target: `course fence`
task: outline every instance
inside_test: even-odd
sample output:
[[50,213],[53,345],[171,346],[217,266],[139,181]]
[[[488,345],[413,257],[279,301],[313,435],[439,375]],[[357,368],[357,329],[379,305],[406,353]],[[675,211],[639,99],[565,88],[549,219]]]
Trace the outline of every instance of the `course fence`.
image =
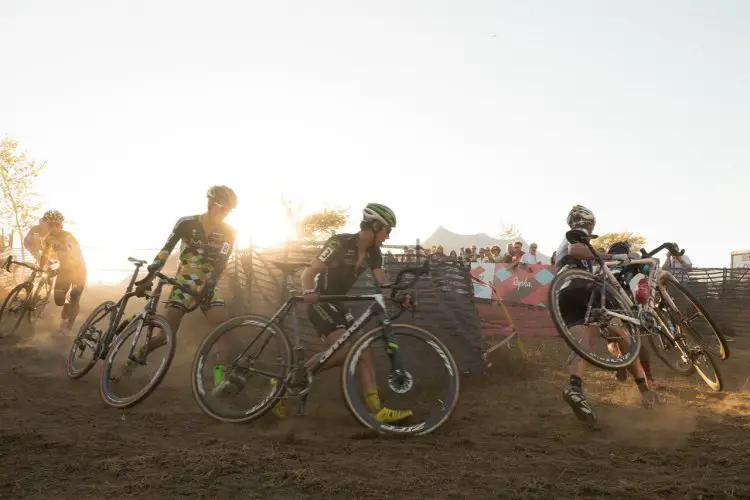
[[[432,266],[429,277],[423,277],[413,291],[417,305],[415,314],[405,313],[398,321],[425,327],[441,338],[452,351],[463,372],[480,372],[484,366],[482,355],[483,343],[479,313],[473,303],[470,277],[463,266],[456,264],[438,264]],[[283,303],[285,276],[272,262],[310,262],[319,250],[320,245],[306,245],[291,245],[284,249],[268,250],[252,249],[237,253],[231,263],[228,275],[228,301],[231,314],[253,313],[269,316]],[[322,350],[323,344],[307,319],[306,305],[298,304],[297,310],[303,345],[306,350],[317,351]],[[352,294],[372,293],[372,275],[366,271],[351,289]],[[384,263],[384,269],[387,279],[394,279],[403,267],[421,264],[417,262],[405,264],[389,261]],[[366,308],[368,304],[351,303],[351,312],[356,316]],[[297,290],[301,289],[301,271],[293,275],[294,285]]]
[[[549,286],[556,273],[554,266],[541,265],[516,266],[507,264],[442,262],[431,264],[430,277],[422,278],[414,291],[418,302],[416,314],[405,313],[399,321],[422,325],[440,336],[453,351],[463,371],[473,372],[483,369],[482,353],[495,336],[509,334],[505,312],[492,302],[492,288],[473,283],[471,275],[493,286],[521,336],[557,336],[547,312],[547,297]],[[275,249],[253,248],[235,251],[231,257],[227,271],[218,286],[226,293],[231,314],[255,313],[269,316],[280,306],[284,297],[284,275],[272,262],[310,262],[322,245],[314,243],[290,243],[286,247]],[[674,274],[706,308],[724,332],[734,336],[746,335],[750,327],[750,269],[695,268]],[[123,265],[106,269],[89,269],[113,273],[123,285],[129,279],[133,269],[126,261],[127,255],[148,259],[159,250],[155,249],[120,250],[115,260]],[[307,320],[306,306],[299,304],[297,308],[304,346],[311,351],[322,350],[322,343]],[[6,290],[27,278],[29,271],[15,266],[11,274],[0,270],[0,289]],[[417,265],[422,257],[415,255],[408,264],[401,263],[395,258],[384,259],[384,271],[390,280],[406,265]],[[369,273],[364,273],[352,289],[352,293],[371,293],[372,278]],[[12,254],[15,259],[21,260],[20,248],[0,252],[0,260]],[[164,269],[168,274],[176,270],[176,251]],[[397,255],[405,247],[419,247],[418,240],[415,245],[388,245]],[[366,305],[352,303],[352,313],[361,312]],[[301,288],[299,271],[293,276],[296,289]],[[26,251],[25,260],[33,263],[34,259]]]
[[[676,270],[672,273],[704,306],[723,332],[732,335],[745,335],[750,329],[750,268],[729,269],[725,268],[695,268],[689,271]],[[497,294],[507,305],[546,310],[549,286],[557,272],[554,267],[539,264],[515,267],[507,264],[483,263],[471,263],[471,274],[492,285],[495,289]],[[488,303],[492,292],[490,288],[475,284],[473,292],[477,303]],[[538,321],[542,317],[536,314],[537,323],[544,336],[550,332],[551,320],[547,323]],[[496,312],[487,307],[480,307],[482,317],[496,316]],[[521,333],[527,333],[525,327]]]

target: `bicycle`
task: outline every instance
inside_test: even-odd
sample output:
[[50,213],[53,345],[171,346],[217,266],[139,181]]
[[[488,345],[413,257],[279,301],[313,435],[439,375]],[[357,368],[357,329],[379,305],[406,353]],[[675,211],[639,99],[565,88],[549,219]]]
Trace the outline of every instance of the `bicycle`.
[[[0,309],[0,326],[5,318],[15,321],[8,335],[13,335],[26,317],[28,327],[32,327],[32,321],[42,318],[43,312],[50,299],[53,289],[53,280],[56,275],[56,269],[45,272],[34,265],[19,261],[14,261],[12,256],[9,256],[1,266],[10,273],[10,266],[14,264],[18,266],[26,267],[32,271],[28,279],[12,289],[5,299]],[[5,335],[5,328],[0,327],[0,339]],[[34,285],[37,275],[42,275],[35,289]]]
[[[665,287],[674,284],[707,320],[720,346],[716,355],[726,360],[729,356],[729,349],[725,339],[701,304],[670,273],[659,268],[659,259],[652,256],[664,249],[675,255],[685,254],[675,243],[664,243],[651,252],[641,249],[641,258],[630,260],[626,258],[605,263],[589,242],[598,236],[579,230],[572,230],[565,233],[569,243],[583,243],[596,256],[599,266],[596,272],[570,268],[558,273],[550,285],[548,301],[553,322],[562,338],[577,355],[599,368],[614,370],[627,367],[639,357],[642,331],[646,331],[650,337],[656,336],[667,345],[678,350],[683,363],[693,366],[711,389],[718,392],[723,386],[722,378],[718,368],[700,336],[687,325],[683,329],[684,317]],[[604,333],[609,326],[620,326],[627,333],[628,349],[617,358],[610,354],[605,356],[589,351],[567,327],[560,310],[559,295],[565,288],[571,285],[572,280],[586,281],[585,290],[591,290],[583,324],[597,327],[608,342],[613,342]],[[648,296],[638,301],[631,300],[610,270],[609,266],[620,266],[638,270],[647,276]],[[708,367],[702,369],[696,362],[704,358]],[[661,360],[664,349],[656,348],[656,353]],[[665,321],[667,315],[673,320],[671,328]],[[708,369],[714,372],[715,378],[709,379]],[[599,300],[599,308],[594,307],[595,299]]]
[[[272,409],[285,394],[301,398],[298,413],[302,413],[315,376],[326,361],[348,341],[370,319],[384,315],[378,326],[360,335],[349,349],[341,371],[342,390],[346,406],[352,415],[364,426],[382,433],[401,435],[425,435],[439,428],[450,416],[457,405],[460,389],[458,366],[450,351],[438,337],[424,329],[413,325],[391,323],[404,312],[403,308],[391,315],[384,314],[388,308],[381,290],[390,288],[392,300],[395,292],[414,286],[421,275],[427,274],[429,267],[427,260],[422,267],[411,267],[402,269],[392,284],[374,284],[375,292],[370,295],[335,295],[319,296],[318,302],[350,301],[371,302],[369,306],[323,354],[316,366],[310,371],[305,369],[306,356],[300,342],[297,313],[294,305],[304,300],[294,289],[293,273],[310,265],[306,263],[270,262],[285,273],[289,297],[270,318],[252,314],[236,317],[219,326],[205,338],[196,353],[192,368],[192,390],[199,407],[209,416],[219,421],[231,423],[245,423],[259,418]],[[400,346],[401,339],[415,340],[429,347],[448,376],[444,398],[436,400],[437,412],[417,423],[406,425],[394,425],[379,422],[370,414],[364,401],[357,393],[356,367],[364,351],[376,341],[383,340],[389,366],[388,386],[395,394],[407,394],[417,386],[421,389],[428,387],[432,380],[418,377],[413,364],[408,371]],[[244,341],[239,346],[240,353],[226,366],[226,377],[244,380],[243,389],[247,386],[251,375],[261,375],[272,381],[266,385],[267,393],[260,402],[237,410],[227,410],[216,407],[207,399],[203,381],[203,372],[211,347],[233,330],[246,326],[261,328],[251,342]],[[274,338],[275,372],[257,367],[260,354]],[[291,342],[280,326],[291,308],[293,320]],[[249,355],[250,349],[265,335],[257,355]],[[421,365],[427,356],[422,354],[415,362]]]
[[[72,379],[79,379],[86,375],[100,359],[104,361],[100,381],[100,396],[107,405],[120,409],[130,408],[148,397],[159,385],[169,369],[175,353],[175,335],[166,319],[156,313],[163,286],[168,284],[196,297],[200,295],[160,272],[154,273],[159,280],[154,292],[146,292],[147,302],[139,312],[123,319],[125,309],[130,298],[137,296],[134,287],[141,283],[136,281],[137,276],[145,261],[129,257],[128,260],[135,265],[135,270],[124,294],[117,303],[110,301],[105,301],[94,309],[83,323],[74,340],[66,362],[66,374]],[[119,379],[111,374],[115,357],[128,339],[134,335],[127,359],[140,365],[146,365],[146,361],[136,357],[136,346],[144,326],[148,327],[146,342],[153,336],[154,327],[163,331],[165,355],[152,378],[140,391],[130,397],[120,397],[115,392],[111,382],[119,383]],[[76,367],[76,358],[82,358],[87,349],[91,351],[93,357],[80,368]],[[201,304],[197,301],[187,312],[192,311]],[[104,326],[97,326],[104,318],[109,320]]]
[[510,342],[519,337],[518,331],[516,329],[511,315],[505,305],[502,299],[493,285],[485,282],[480,278],[471,274],[470,273],[471,281],[475,284],[488,287],[492,292],[492,297],[491,302],[495,302],[500,308],[507,323],[503,328],[510,331],[501,341],[483,350],[482,355],[486,365],[490,367],[492,363],[487,361],[489,354],[502,347],[509,344]]

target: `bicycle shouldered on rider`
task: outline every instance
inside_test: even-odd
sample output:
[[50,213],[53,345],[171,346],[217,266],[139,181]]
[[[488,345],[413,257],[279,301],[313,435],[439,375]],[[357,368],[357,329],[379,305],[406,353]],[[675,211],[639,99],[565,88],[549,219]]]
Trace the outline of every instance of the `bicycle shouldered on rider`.
[[[559,294],[559,306],[567,327],[578,336],[581,342],[590,345],[600,334],[599,329],[583,324],[591,292],[585,288],[571,286]],[[563,398],[570,406],[577,418],[592,425],[596,425],[596,418],[583,392],[583,377],[587,362],[576,355],[570,365],[570,382],[563,390]],[[643,406],[650,409],[656,403],[664,404],[665,396],[655,390],[656,383],[643,367],[650,368],[650,363],[643,363],[645,349],[641,349],[639,357],[627,369],[633,377],[640,393]],[[558,271],[571,267],[592,271],[594,256],[584,244],[570,243],[564,238],[556,253],[557,260],[556,265]],[[596,218],[591,210],[580,205],[575,205],[567,215],[567,224],[570,229],[581,229],[592,235],[596,222]],[[609,326],[607,330],[611,339],[628,337],[619,327]],[[606,253],[601,255],[603,260],[625,260],[631,257],[627,254],[623,255]],[[616,340],[608,342],[608,348],[614,356],[619,350]]]

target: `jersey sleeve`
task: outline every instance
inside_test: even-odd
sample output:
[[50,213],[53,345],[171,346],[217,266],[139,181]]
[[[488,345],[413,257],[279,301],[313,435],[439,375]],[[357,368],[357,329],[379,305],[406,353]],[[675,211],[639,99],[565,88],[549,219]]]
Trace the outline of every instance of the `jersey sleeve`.
[[326,242],[321,250],[315,258],[314,261],[319,261],[323,263],[326,263],[332,259],[341,249],[341,244],[338,238],[332,237]]
[[165,264],[169,256],[178,242],[182,239],[185,226],[189,218],[182,218],[177,221],[174,227],[166,242],[157,255],[149,268],[154,272],[161,270]]

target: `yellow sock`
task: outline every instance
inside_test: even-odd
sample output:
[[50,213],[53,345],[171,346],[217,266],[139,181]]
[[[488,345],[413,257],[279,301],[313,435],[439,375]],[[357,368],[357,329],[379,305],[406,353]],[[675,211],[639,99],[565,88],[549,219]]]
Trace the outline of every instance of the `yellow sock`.
[[374,412],[380,409],[380,402],[377,390],[366,393],[365,400],[371,412]]

